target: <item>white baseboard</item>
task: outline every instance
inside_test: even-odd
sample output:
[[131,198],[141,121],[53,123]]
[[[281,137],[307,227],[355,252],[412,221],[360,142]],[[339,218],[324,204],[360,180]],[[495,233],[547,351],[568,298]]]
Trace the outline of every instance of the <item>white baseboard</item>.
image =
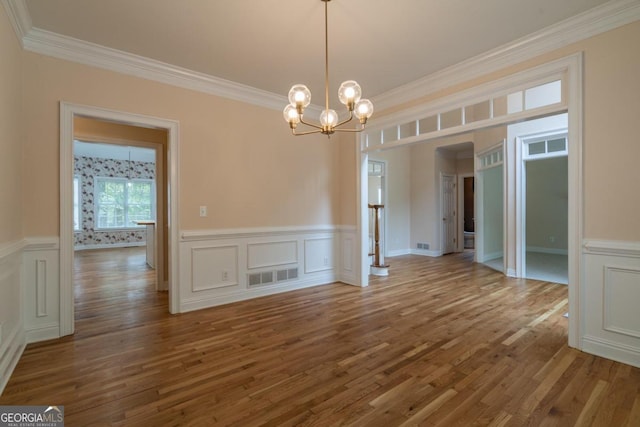
[[628,346],[623,344],[614,342],[591,336],[585,336],[583,339],[582,350],[588,353],[603,357],[640,368],[640,349],[635,347]]
[[5,345],[0,345],[0,395],[2,394],[26,346],[22,322],[8,335]]
[[74,250],[78,251],[82,250],[103,249],[118,248],[135,247],[146,246],[146,242],[125,242],[121,243],[108,244],[88,245],[75,245]]
[[25,330],[26,343],[28,344],[43,341],[60,338],[60,328],[59,324],[50,324],[52,325],[42,326],[29,330]]
[[424,250],[418,249],[411,249],[410,252],[411,254],[416,255],[432,257],[439,257],[443,255],[441,251]]
[[181,312],[186,312],[209,308],[221,305],[285,292],[336,283],[335,277],[331,274],[319,279],[315,278],[311,280],[298,281],[285,284],[255,287],[241,290],[223,295],[198,298],[192,298],[183,300],[181,306]]
[[483,260],[479,261],[480,262],[485,262],[500,258],[504,256],[503,252],[495,252],[491,253],[485,253],[484,256]]
[[387,256],[385,257],[389,258],[397,256],[410,255],[411,253],[411,249],[402,249],[398,250],[388,251]]
[[568,255],[568,249],[554,248],[537,247],[533,246],[527,246],[526,250],[527,252],[540,253],[547,254],[564,255]]

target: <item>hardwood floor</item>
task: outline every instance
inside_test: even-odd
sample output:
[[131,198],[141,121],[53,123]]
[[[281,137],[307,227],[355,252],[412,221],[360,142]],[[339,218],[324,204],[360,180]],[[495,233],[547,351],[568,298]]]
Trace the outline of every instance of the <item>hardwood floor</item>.
[[144,251],[125,249],[117,259],[103,251],[83,252],[77,258],[76,335],[28,346],[0,400],[0,404],[64,405],[66,426],[143,425],[331,426],[336,425],[379,426],[448,426],[640,426],[640,369],[592,356],[567,347],[567,286],[534,281],[508,279],[487,267],[470,263],[467,255],[453,255],[435,259],[412,256],[391,258],[391,276],[373,279],[368,289],[338,284],[321,286],[179,315],[168,315],[166,294],[154,292],[153,273],[144,266]]

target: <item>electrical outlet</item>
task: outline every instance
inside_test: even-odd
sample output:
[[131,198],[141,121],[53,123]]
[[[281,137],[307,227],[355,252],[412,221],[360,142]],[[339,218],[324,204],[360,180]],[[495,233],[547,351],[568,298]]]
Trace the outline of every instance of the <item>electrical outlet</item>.
[[324,266],[329,266],[329,261],[328,257],[324,257]]
[[222,273],[222,281],[224,281],[225,282],[229,280],[229,274],[228,270],[223,270]]
[[207,206],[200,206],[199,211],[200,217],[206,217],[207,215]]
[[549,240],[551,243],[555,243],[556,242],[556,238],[555,236],[551,236],[550,235]]

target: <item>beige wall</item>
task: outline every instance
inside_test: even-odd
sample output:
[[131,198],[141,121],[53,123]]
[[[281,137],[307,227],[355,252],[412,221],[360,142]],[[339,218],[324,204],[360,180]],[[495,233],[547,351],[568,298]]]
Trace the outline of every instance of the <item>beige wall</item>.
[[18,240],[23,237],[22,216],[22,176],[23,176],[21,147],[23,131],[22,120],[22,101],[21,97],[22,79],[21,47],[7,18],[4,8],[0,8],[0,72],[0,239],[0,243]]
[[[25,210],[25,228],[29,235],[57,235],[59,228],[58,158],[59,154],[59,100],[177,120],[180,124],[180,175],[179,200],[181,229],[206,229],[333,224],[339,220],[339,155],[337,142],[321,136],[293,137],[279,112],[179,88],[31,53],[24,52],[24,79],[29,82],[24,91],[26,140],[24,149],[33,173],[26,178]],[[208,218],[198,217],[201,204],[208,206]]]
[[[640,78],[640,50],[637,46],[640,35],[640,22],[635,22],[525,62],[438,92],[411,103],[405,107],[417,105],[493,80],[578,52],[584,52],[584,222],[584,238],[629,241],[640,241],[640,229],[636,223],[636,214],[640,209],[640,194],[637,189],[638,178],[637,165],[640,154],[636,125],[637,118],[640,114]],[[502,140],[503,128],[497,128],[475,133],[476,152]],[[400,110],[396,107],[383,113],[377,112],[372,121],[382,116]],[[412,165],[418,162],[425,164],[412,156]],[[415,150],[425,150],[421,147]]]

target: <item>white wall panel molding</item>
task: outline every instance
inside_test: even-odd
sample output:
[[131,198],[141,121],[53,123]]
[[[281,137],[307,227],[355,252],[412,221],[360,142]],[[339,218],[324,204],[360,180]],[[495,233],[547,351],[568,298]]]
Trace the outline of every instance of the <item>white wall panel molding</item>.
[[227,246],[215,246],[197,247],[191,248],[191,265],[192,291],[196,292],[221,288],[236,287],[239,285],[238,278],[238,261],[239,245],[229,245]]
[[640,299],[640,242],[590,240],[584,242],[583,252],[584,278],[584,300],[583,321],[584,327],[583,350],[597,355],[640,367],[640,320],[637,303]]
[[410,249],[410,254],[423,256],[434,257],[438,257],[443,256],[442,251],[436,250],[430,250]]
[[445,88],[450,87],[517,64],[582,40],[586,39],[640,19],[640,3],[636,0],[613,0],[586,12],[509,43],[400,87],[391,90],[372,99],[378,112],[428,95]]
[[209,240],[222,239],[229,239],[283,236],[327,232],[337,232],[341,227],[330,225],[314,225],[312,226],[271,227],[244,228],[234,229],[203,230],[183,231],[181,234],[181,241],[187,241]]
[[334,270],[336,249],[335,251],[334,239],[331,237],[323,237],[319,238],[304,239],[304,252],[305,268],[304,270],[306,274]]
[[0,244],[0,394],[1,394],[23,351],[26,344],[24,331],[22,302],[23,286],[22,260],[25,241],[20,240]]
[[253,243],[248,243],[247,269],[257,269],[292,264],[297,264],[299,260],[298,253],[298,240],[288,240],[286,241],[276,241]]
[[638,315],[638,303],[640,300],[640,268],[620,267],[609,265],[604,265],[604,282],[603,286],[604,292],[604,315],[603,330],[626,335],[640,339],[640,315]]
[[584,249],[586,254],[601,255],[607,255],[631,257],[636,258],[640,258],[640,242],[615,241],[595,240],[586,240],[584,243]]
[[40,237],[38,238],[27,238],[23,255],[24,287],[24,299],[23,303],[24,317],[24,325],[27,343],[35,342],[60,337],[60,306],[59,302],[60,294],[59,265],[59,243],[57,237]]
[[355,246],[346,248],[352,252],[347,255],[338,250],[342,235],[348,235],[355,240],[355,227],[349,232],[340,232],[340,227],[330,226],[291,227],[187,231],[181,232],[180,253],[180,311],[184,312],[276,293],[335,282],[342,279],[342,270],[336,267],[345,256],[352,259],[351,267],[355,271]]

